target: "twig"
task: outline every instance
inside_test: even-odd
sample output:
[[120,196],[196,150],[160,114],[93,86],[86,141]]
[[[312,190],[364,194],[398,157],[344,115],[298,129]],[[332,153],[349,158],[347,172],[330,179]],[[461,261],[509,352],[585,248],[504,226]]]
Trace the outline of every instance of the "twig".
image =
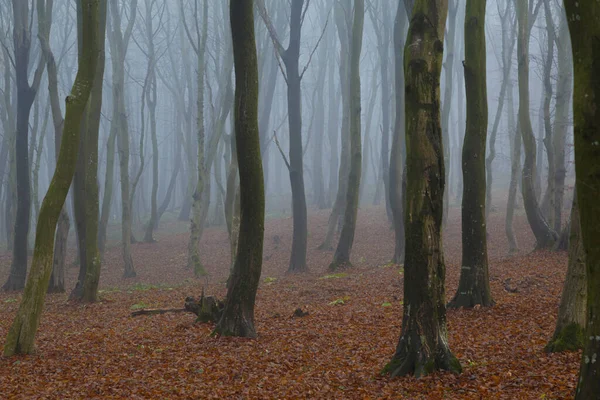
[[275,142],[278,149],[288,169],[288,171],[291,171],[291,167],[289,162],[288,161],[286,156],[281,147],[277,137],[276,135],[276,131],[274,131],[273,138],[274,142]]

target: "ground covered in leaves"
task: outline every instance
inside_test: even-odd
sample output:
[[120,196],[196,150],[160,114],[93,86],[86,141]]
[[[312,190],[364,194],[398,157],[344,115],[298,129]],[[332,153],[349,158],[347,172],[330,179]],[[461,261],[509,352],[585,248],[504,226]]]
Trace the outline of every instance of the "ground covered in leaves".
[[[266,225],[263,275],[257,298],[256,320],[259,336],[256,340],[211,337],[212,324],[194,324],[194,316],[186,313],[131,317],[132,310],[156,307],[181,307],[186,296],[198,296],[205,285],[205,293],[223,297],[229,266],[229,249],[225,229],[207,228],[200,246],[209,277],[197,280],[186,267],[187,235],[159,232],[157,244],[136,244],[133,251],[137,278],[123,280],[119,247],[107,250],[101,280],[101,302],[89,305],[69,303],[66,294],[49,295],[37,340],[38,350],[35,356],[0,358],[0,398],[104,399],[167,398],[213,399],[318,398],[351,399],[390,398],[425,399],[554,399],[571,397],[575,389],[580,353],[546,354],[543,350],[553,331],[567,260],[566,253],[532,252],[533,241],[524,215],[517,215],[515,224],[521,252],[508,256],[504,230],[504,216],[492,212],[488,226],[491,286],[496,305],[491,309],[448,310],[449,343],[464,368],[462,375],[439,373],[423,378],[389,378],[378,374],[393,354],[401,328],[403,267],[387,263],[393,252],[393,236],[381,207],[360,210],[353,254],[354,268],[334,275],[326,270],[333,253],[316,249],[325,234],[328,212],[312,212],[309,223],[309,275],[285,275],[291,244],[291,218],[270,219]],[[460,269],[460,222],[458,210],[453,210],[444,236],[447,267],[447,299],[452,297],[457,287]],[[20,294],[0,292],[0,350],[20,300]],[[10,260],[6,254],[0,258],[0,280],[5,281]],[[72,287],[78,270],[68,270],[68,285]],[[292,316],[298,306],[310,314],[301,318]]]

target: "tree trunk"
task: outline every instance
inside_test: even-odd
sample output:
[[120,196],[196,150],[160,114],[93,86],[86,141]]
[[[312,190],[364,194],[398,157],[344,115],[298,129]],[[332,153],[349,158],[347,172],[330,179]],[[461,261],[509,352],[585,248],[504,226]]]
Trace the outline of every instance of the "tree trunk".
[[465,46],[464,74],[465,78],[467,107],[466,128],[462,153],[463,185],[462,208],[462,258],[460,279],[457,291],[449,306],[454,308],[465,307],[470,308],[476,305],[487,306],[493,305],[489,281],[486,228],[486,167],[485,162],[488,115],[486,71],[486,51],[485,22],[486,0],[467,0],[464,30]]
[[522,172],[522,187],[523,199],[528,221],[536,240],[536,248],[551,248],[558,235],[550,228],[540,209],[535,190],[536,164],[536,143],[530,119],[529,101],[529,43],[530,33],[529,10],[526,2],[517,1],[518,37],[518,56],[519,110],[519,128],[525,151],[525,159]]
[[107,142],[106,159],[106,166],[101,214],[99,223],[98,242],[98,246],[100,255],[103,256],[106,246],[108,222],[110,217],[111,205],[113,194],[114,171],[115,151],[117,129],[117,118],[115,117],[111,122],[111,126]]
[[445,181],[444,160],[440,114],[440,78],[443,55],[443,42],[447,8],[447,0],[416,0],[410,23],[405,49],[406,58],[405,63],[407,175],[406,246],[402,332],[393,358],[384,369],[393,377],[411,374],[420,377],[441,369],[456,372],[462,371],[460,364],[448,347],[445,299],[445,266],[443,254],[441,231]]
[[364,19],[364,0],[354,0],[354,16],[352,28],[350,59],[350,72],[349,76],[350,84],[350,152],[351,155],[346,197],[346,204],[342,229],[332,264],[328,268],[333,271],[339,267],[351,266],[350,255],[354,239],[359,199],[362,157],[361,140],[361,109],[360,76],[360,57],[362,46]]
[[399,264],[404,263],[405,249],[404,206],[404,199],[406,186],[405,149],[405,95],[404,72],[404,48],[406,37],[406,26],[407,20],[405,12],[402,7],[402,2],[400,0],[394,24],[395,86],[395,121],[390,158],[389,190],[388,194],[393,218],[393,226],[395,234],[395,247],[392,262]]
[[[199,248],[198,248],[201,234],[202,214],[202,203],[205,187],[206,174],[204,161],[205,151],[204,102],[204,95],[205,67],[204,62],[207,37],[208,21],[208,2],[204,0],[203,13],[202,32],[198,31],[198,42],[194,47],[197,58],[197,112],[196,116],[197,120],[197,176],[196,188],[193,195],[192,212],[192,218],[190,222],[190,238],[188,244],[188,255],[187,268],[192,269],[196,276],[202,276],[207,274],[200,260]],[[198,14],[194,16],[198,19]]]
[[[504,13],[501,13],[498,7],[502,24],[502,49],[501,53],[502,61],[503,74],[496,112],[493,125],[489,139],[489,153],[486,159],[485,165],[486,171],[486,221],[492,208],[493,165],[496,155],[496,139],[500,123],[503,113],[504,105],[509,87],[512,91],[512,83],[510,82],[514,49],[516,41],[516,31],[514,21],[511,25],[510,16],[511,2],[507,0]],[[510,41],[508,35],[510,31]]]
[[516,125],[514,119],[514,111],[513,90],[512,83],[509,83],[507,96],[508,108],[508,124],[509,136],[512,138],[511,143],[511,176],[508,191],[508,196],[505,223],[505,231],[509,246],[509,253],[514,253],[518,251],[518,245],[513,226],[514,213],[516,204],[518,183],[519,172],[521,165],[521,149],[522,145],[521,136],[519,133],[519,129]]
[[32,266],[23,297],[13,323],[10,328],[4,347],[4,356],[11,356],[15,354],[29,354],[33,352],[35,336],[40,320],[52,267],[54,236],[57,222],[70,187],[75,170],[81,123],[84,117],[86,105],[93,87],[97,60],[100,53],[100,39],[104,28],[100,23],[101,7],[105,5],[93,0],[82,0],[77,7],[80,14],[82,50],[79,55],[79,68],[71,93],[67,98],[64,133],[56,169],[51,184],[42,204],[37,229]]
[[581,238],[581,226],[576,194],[575,194],[572,207],[569,240],[569,259],[567,272],[562,292],[556,327],[552,338],[544,350],[550,352],[575,351],[583,348],[586,322],[587,289],[585,252]]
[[554,230],[559,233],[562,229],[562,214],[563,210],[566,172],[566,161],[565,157],[566,139],[570,123],[570,113],[572,97],[572,73],[571,46],[566,16],[563,9],[560,17],[559,32],[557,45],[558,51],[558,77],[556,93],[556,107],[554,125],[553,142],[555,162],[554,163],[555,172],[554,181]]
[[254,324],[254,305],[262,267],[265,199],[258,122],[258,71],[254,30],[253,0],[230,0],[230,15],[233,43],[236,82],[235,87],[235,131],[240,180],[240,195],[241,218],[239,239],[235,264],[229,280],[228,289],[223,313],[215,328],[216,333],[227,336],[256,337],[256,330]]
[[349,78],[349,36],[344,8],[342,7],[340,3],[336,3],[334,12],[335,20],[341,47],[339,64],[340,86],[342,101],[341,147],[341,157],[338,174],[338,185],[337,192],[328,222],[328,226],[325,239],[318,249],[327,250],[333,250],[332,244],[335,232],[335,228],[340,220],[340,216],[344,214],[348,180],[348,174],[350,159],[350,139],[349,135],[350,99],[349,89],[350,85]]
[[31,202],[29,148],[28,139],[30,111],[38,89],[44,67],[43,58],[36,71],[33,83],[30,87],[28,76],[31,44],[31,32],[28,21],[29,15],[29,9],[28,2],[23,2],[19,0],[12,0],[13,14],[13,23],[14,59],[16,74],[17,106],[15,152],[17,207],[14,228],[13,255],[9,276],[3,287],[5,291],[20,290],[24,288],[27,269],[28,237],[30,224]]
[[137,0],[132,0],[130,7],[129,20],[124,32],[121,31],[121,12],[118,8],[118,0],[110,0],[111,18],[113,28],[111,33],[109,42],[111,47],[113,74],[113,119],[117,119],[117,146],[119,157],[121,196],[121,214],[122,252],[124,267],[123,277],[127,278],[136,276],[131,253],[132,220],[129,166],[130,153],[129,130],[126,106],[124,81],[125,71],[125,61],[127,50],[137,11]]
[[600,285],[600,207],[598,207],[598,195],[600,191],[600,130],[597,107],[600,97],[600,77],[597,72],[600,67],[600,2],[585,2],[574,0],[564,0],[571,38],[574,70],[574,134],[577,201],[579,206],[582,240],[586,256],[587,297],[587,325],[585,334],[580,373],[575,399],[580,400],[597,399],[600,394],[600,363],[597,359],[600,351],[600,297],[597,292]]

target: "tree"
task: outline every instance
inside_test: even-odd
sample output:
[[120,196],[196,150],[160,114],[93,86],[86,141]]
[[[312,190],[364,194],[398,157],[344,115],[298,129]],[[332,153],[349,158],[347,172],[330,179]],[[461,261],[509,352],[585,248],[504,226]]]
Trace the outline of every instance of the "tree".
[[406,32],[407,15],[412,15],[412,5],[409,10],[408,2],[404,2],[406,8],[402,7],[402,0],[399,1],[394,27],[395,81],[395,111],[396,115],[390,156],[389,189],[388,193],[392,215],[392,220],[395,236],[395,249],[392,261],[397,264],[404,263],[405,249],[404,203],[405,185],[405,159],[406,155],[405,142],[405,122],[404,59],[404,48],[406,37]]
[[27,269],[28,238],[30,222],[31,202],[30,164],[28,152],[29,148],[29,122],[30,112],[40,84],[45,66],[43,54],[35,71],[32,84],[29,83],[29,76],[31,44],[31,25],[29,21],[29,2],[20,0],[12,0],[13,18],[14,65],[16,72],[17,107],[15,153],[17,201],[17,208],[14,229],[13,256],[9,277],[3,287],[5,291],[20,290],[24,287]]
[[361,147],[361,104],[360,81],[360,56],[362,48],[362,42],[364,23],[364,0],[354,0],[354,15],[351,38],[350,65],[350,162],[346,198],[346,204],[342,229],[339,240],[330,269],[334,270],[339,267],[350,265],[350,255],[354,239],[358,207],[361,175],[362,152]]
[[291,257],[288,272],[302,272],[307,270],[306,257],[308,228],[307,223],[307,211],[304,180],[303,160],[301,99],[301,81],[306,70],[300,71],[299,66],[301,32],[303,17],[304,0],[292,0],[290,18],[290,34],[288,49],[284,48],[267,14],[263,1],[261,0],[257,2],[259,12],[268,30],[278,55],[282,60],[285,67],[285,78],[287,85],[289,136],[289,174],[292,193],[293,233]]
[[135,277],[136,274],[131,253],[131,243],[132,221],[130,195],[131,188],[130,183],[129,166],[130,152],[129,127],[126,108],[125,91],[125,61],[128,47],[137,13],[137,0],[132,0],[129,5],[129,20],[124,31],[121,31],[121,19],[122,13],[119,9],[117,0],[110,0],[111,20],[111,31],[109,37],[109,41],[111,52],[113,84],[113,116],[111,128],[116,130],[116,138],[119,157],[122,214],[121,228],[122,238],[122,251],[124,266],[124,277]]
[[525,151],[525,158],[522,173],[522,190],[525,209],[528,221],[537,242],[536,247],[541,248],[551,247],[558,236],[548,224],[541,211],[535,192],[535,176],[540,171],[536,171],[536,143],[531,123],[529,102],[530,97],[529,78],[529,40],[533,23],[536,18],[543,0],[538,0],[536,6],[534,0],[527,1],[516,1],[518,28],[517,46],[518,56],[519,111],[518,112],[519,128],[522,138]]
[[[46,68],[48,76],[48,83],[49,99],[55,133],[54,142],[55,158],[57,159],[60,151],[64,122],[58,92],[58,69],[56,61],[50,45],[50,35],[52,22],[53,6],[53,0],[48,1],[37,0],[38,26],[40,44],[46,61]],[[65,292],[64,281],[64,273],[68,234],[70,227],[70,222],[67,210],[63,207],[58,221],[54,249],[54,257],[51,277],[48,289],[49,293],[61,292]],[[66,47],[66,40],[63,46],[63,55]]]
[[461,365],[448,348],[445,299],[445,269],[441,233],[445,180],[440,109],[440,79],[443,55],[443,41],[448,5],[447,0],[417,0],[414,6],[405,47],[406,141],[407,154],[406,175],[406,245],[403,318],[401,335],[394,355],[384,370],[392,376],[402,376],[413,373],[418,377],[440,369],[461,372]]
[[489,306],[493,305],[489,281],[486,224],[486,169],[485,160],[488,117],[486,71],[486,51],[485,22],[486,0],[467,0],[464,30],[465,46],[465,58],[463,62],[465,81],[467,106],[466,127],[462,153],[463,185],[461,224],[462,228],[462,259],[459,285],[455,296],[448,306],[452,307],[472,307],[476,305]]
[[585,252],[581,238],[581,226],[576,193],[573,200],[570,225],[568,267],[563,289],[558,314],[556,327],[552,338],[545,349],[550,352],[573,351],[583,348],[586,322],[587,289]]
[[579,400],[600,398],[600,363],[597,359],[600,349],[600,297],[597,292],[600,285],[600,209],[597,204],[600,191],[600,126],[597,114],[597,109],[600,98],[600,77],[597,72],[600,64],[600,3],[566,0],[564,1],[571,38],[574,70],[574,82],[573,103],[576,181],[577,197],[580,215],[582,241],[586,254],[587,294],[587,324],[578,385],[575,398]]
[[262,267],[264,226],[264,216],[265,198],[258,123],[258,70],[254,29],[253,0],[230,0],[230,18],[234,56],[235,80],[235,126],[236,148],[239,166],[241,219],[237,249],[237,255],[232,273],[229,279],[227,295],[222,316],[215,329],[216,333],[229,336],[256,337],[256,331],[254,325],[254,304]]
[[106,3],[98,0],[83,0],[77,3],[80,23],[81,50],[79,54],[78,71],[71,93],[67,98],[64,131],[56,169],[50,186],[42,204],[37,225],[33,261],[21,303],[9,331],[4,348],[4,356],[11,356],[15,354],[29,354],[33,352],[35,336],[40,320],[52,267],[55,229],[75,171],[82,123],[96,74],[97,62],[100,52],[100,42],[103,37],[104,26],[101,22],[102,9],[106,7]]
[[[98,246],[99,192],[97,181],[98,175],[98,154],[99,132],[103,93],[103,81],[105,65],[105,30],[103,29],[101,37],[98,37],[98,54],[96,72],[93,86],[85,112],[84,120],[81,126],[82,130],[76,171],[73,182],[74,204],[78,243],[80,269],[77,283],[69,298],[89,302],[95,302],[97,298],[101,264]],[[106,7],[102,7],[99,18],[102,26],[106,26]],[[78,44],[83,47],[83,41]]]
[[[492,199],[493,165],[496,155],[496,139],[504,107],[505,100],[509,95],[512,97],[512,84],[511,80],[512,62],[516,38],[515,21],[511,12],[511,8],[512,0],[506,0],[504,11],[500,8],[500,2],[497,3],[497,9],[500,17],[502,30],[501,37],[502,44],[501,48],[502,74],[502,80],[495,117],[489,137],[489,152],[485,162],[486,174],[486,221],[492,207]],[[515,118],[510,115],[509,118]],[[512,135],[512,131],[508,133]]]
[[[186,22],[182,0],[180,0],[180,10],[186,33],[197,57],[197,158],[198,156],[196,176],[197,178],[196,188],[193,195],[192,212],[192,218],[190,222],[190,238],[188,244],[188,256],[187,267],[193,270],[196,276],[206,275],[206,272],[201,262],[198,247],[201,233],[202,203],[205,186],[206,173],[204,161],[205,151],[204,102],[204,94],[205,68],[204,63],[207,38],[208,20],[208,1],[204,0],[202,26],[201,31],[199,24],[195,22],[196,32],[195,30],[196,39],[194,40]],[[197,0],[195,0],[194,15],[195,20],[198,21],[197,4]]]

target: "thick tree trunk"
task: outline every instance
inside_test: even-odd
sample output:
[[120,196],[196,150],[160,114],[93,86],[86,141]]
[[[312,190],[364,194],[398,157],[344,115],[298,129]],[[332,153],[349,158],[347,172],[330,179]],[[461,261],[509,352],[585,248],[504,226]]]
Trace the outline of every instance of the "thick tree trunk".
[[333,271],[339,267],[350,266],[350,255],[354,239],[359,199],[362,157],[361,142],[361,104],[360,81],[360,56],[362,47],[364,20],[364,0],[354,0],[354,16],[352,28],[350,59],[350,72],[349,76],[350,82],[350,166],[346,197],[346,205],[342,229],[332,264],[328,268]]
[[263,251],[264,217],[265,198],[258,124],[258,71],[254,31],[253,0],[230,0],[230,17],[232,32],[236,80],[235,101],[235,118],[236,148],[240,169],[240,197],[241,217],[239,239],[235,264],[229,280],[225,306],[222,316],[215,328],[216,333],[229,336],[255,337],[254,314],[255,299],[261,272]]
[[78,153],[77,149],[79,140],[81,123],[85,114],[85,110],[93,85],[98,56],[100,52],[100,40],[104,27],[100,25],[101,7],[106,5],[93,0],[83,0],[78,6],[81,17],[82,50],[79,55],[79,69],[71,93],[67,98],[64,133],[56,170],[40,211],[40,222],[37,226],[36,236],[32,266],[23,297],[13,323],[10,328],[4,347],[4,356],[10,356],[17,354],[31,354],[34,350],[35,336],[40,320],[52,267],[54,236],[57,222],[70,187],[75,170]]
[[455,308],[493,305],[489,281],[486,229],[486,169],[485,162],[488,116],[486,70],[486,51],[485,22],[486,0],[467,0],[464,30],[465,44],[465,59],[463,63],[466,89],[467,110],[466,123],[467,128],[465,134],[462,155],[463,178],[462,215],[462,258],[460,279],[457,291],[449,306]]
[[449,349],[447,335],[445,297],[445,266],[443,254],[441,231],[445,181],[444,160],[440,114],[440,78],[443,55],[443,40],[447,9],[447,0],[417,0],[412,15],[405,49],[406,105],[406,141],[407,151],[406,250],[404,288],[404,306],[402,330],[395,354],[384,370],[394,376],[413,374],[418,377],[441,369],[456,372],[461,372],[461,365]]
[[569,241],[569,256],[567,273],[562,292],[556,327],[552,338],[545,349],[550,352],[571,351],[582,349],[584,344],[584,337],[586,322],[587,290],[585,250],[581,238],[581,226],[576,194],[572,205]]
[[587,325],[585,334],[580,373],[575,399],[579,400],[598,399],[600,395],[600,363],[597,358],[600,354],[600,297],[597,290],[600,285],[600,207],[598,207],[598,195],[600,191],[600,128],[598,120],[598,102],[600,102],[600,76],[598,72],[600,65],[600,2],[585,2],[573,0],[564,1],[571,36],[574,71],[574,134],[577,201],[579,206],[582,240],[586,256],[587,298]]

